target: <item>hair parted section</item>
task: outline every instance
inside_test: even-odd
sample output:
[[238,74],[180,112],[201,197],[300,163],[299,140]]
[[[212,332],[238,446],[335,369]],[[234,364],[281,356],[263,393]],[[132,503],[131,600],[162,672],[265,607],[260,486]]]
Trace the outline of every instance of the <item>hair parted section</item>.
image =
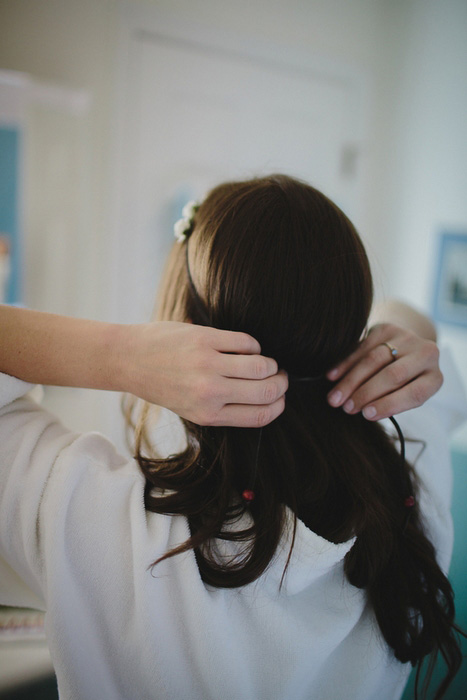
[[[416,494],[416,483],[409,463],[403,465],[394,443],[379,425],[330,407],[325,399],[331,386],[323,374],[356,348],[368,319],[372,301],[372,280],[365,249],[353,225],[338,207],[315,188],[283,174],[244,181],[226,183],[213,189],[195,212],[190,240],[173,246],[159,298],[158,318],[204,324],[188,284],[186,265],[187,244],[192,277],[212,327],[249,333],[260,342],[263,354],[275,358],[281,368],[298,377],[323,376],[315,382],[291,382],[282,416],[263,428],[261,447],[257,458],[257,430],[222,427],[201,427],[183,420],[188,443],[184,451],[164,459],[158,458],[149,438],[144,409],[136,429],[136,457],[146,479],[145,506],[150,511],[187,516],[192,537],[162,559],[193,548],[203,581],[217,587],[240,587],[253,581],[265,571],[274,555],[286,523],[286,507],[316,533],[335,543],[358,537],[345,559],[345,573],[351,584],[366,591],[383,635],[398,660],[420,665],[425,655],[442,652],[449,670],[435,697],[441,698],[460,665],[461,657],[455,634],[453,596],[449,582],[439,568],[432,545],[424,534],[416,502],[407,525],[404,501],[408,482]],[[233,527],[245,509],[239,497],[249,480],[255,466],[255,498],[248,507],[251,523],[242,531]],[[221,539],[238,541],[238,558],[226,561],[219,556],[216,544]]]

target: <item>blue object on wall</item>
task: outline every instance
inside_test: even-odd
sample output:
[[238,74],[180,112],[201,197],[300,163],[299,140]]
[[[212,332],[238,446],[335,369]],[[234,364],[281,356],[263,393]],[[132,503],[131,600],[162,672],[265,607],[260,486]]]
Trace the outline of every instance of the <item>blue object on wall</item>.
[[17,304],[21,301],[21,247],[20,232],[19,199],[20,159],[21,139],[20,128],[0,125],[0,234],[8,236],[10,248],[10,275],[5,302]]
[[[455,594],[456,616],[456,622],[463,630],[467,632],[467,559],[466,554],[467,514],[465,505],[467,501],[467,453],[459,452],[452,452],[452,463],[454,475],[454,484],[452,506],[452,512],[455,536],[452,562],[449,573],[449,578]],[[442,700],[467,700],[467,665],[465,661]],[[434,671],[431,688],[436,688],[445,675],[445,669],[444,662],[438,658]],[[415,669],[411,675],[402,700],[414,700],[414,691]],[[465,658],[467,654],[467,640],[462,637],[462,652]],[[421,681],[425,678],[423,672]],[[428,697],[433,697],[433,691]]]
[[433,310],[433,318],[440,322],[467,327],[467,233],[443,232],[440,238],[440,250],[437,263],[436,283],[434,291]]

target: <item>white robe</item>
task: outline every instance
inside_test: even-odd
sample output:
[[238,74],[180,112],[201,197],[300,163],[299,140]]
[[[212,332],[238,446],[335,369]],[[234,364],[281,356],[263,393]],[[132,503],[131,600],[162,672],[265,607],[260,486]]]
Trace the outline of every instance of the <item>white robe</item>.
[[[288,550],[286,535],[269,569],[256,581],[240,589],[216,589],[203,584],[192,551],[162,562],[152,572],[147,568],[155,559],[190,536],[185,517],[146,513],[143,501],[144,479],[136,463],[118,455],[110,442],[99,434],[73,434],[26,395],[32,387],[12,377],[0,374],[0,603],[46,610],[46,630],[61,698],[68,700],[362,700],[395,700],[401,696],[410,668],[397,662],[381,635],[364,592],[348,584],[343,572],[343,559],[355,540],[336,545],[321,538],[299,521],[294,550],[283,588],[278,590]],[[453,537],[450,510],[451,479],[447,434],[467,415],[465,397],[449,356],[442,358],[446,384],[425,406],[399,416],[404,435],[425,440],[427,445],[416,466],[424,485],[421,506],[443,570],[449,567]],[[408,454],[420,452],[420,444],[408,443]]]

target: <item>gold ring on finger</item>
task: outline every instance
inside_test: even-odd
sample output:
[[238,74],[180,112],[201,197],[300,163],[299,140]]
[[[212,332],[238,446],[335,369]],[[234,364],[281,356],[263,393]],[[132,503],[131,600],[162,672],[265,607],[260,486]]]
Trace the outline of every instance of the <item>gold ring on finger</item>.
[[393,362],[394,361],[396,360],[398,355],[398,351],[396,347],[387,342],[383,342],[382,344],[386,346],[389,350],[391,354]]

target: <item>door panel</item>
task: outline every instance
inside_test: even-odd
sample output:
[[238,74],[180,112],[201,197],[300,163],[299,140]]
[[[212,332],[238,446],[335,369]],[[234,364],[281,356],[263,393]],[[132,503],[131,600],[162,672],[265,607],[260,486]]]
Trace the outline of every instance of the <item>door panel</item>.
[[306,179],[338,202],[351,216],[358,206],[357,191],[358,172],[349,166],[349,151],[354,155],[358,147],[352,141],[352,117],[356,96],[353,84],[341,76],[322,73],[275,60],[273,50],[268,58],[171,37],[147,29],[133,34],[126,73],[126,118],[123,130],[123,154],[118,241],[118,318],[123,321],[146,320],[151,313],[154,294],[165,258],[173,240],[172,227],[185,200],[202,196],[207,189],[224,179],[241,178],[272,172],[284,172]]

